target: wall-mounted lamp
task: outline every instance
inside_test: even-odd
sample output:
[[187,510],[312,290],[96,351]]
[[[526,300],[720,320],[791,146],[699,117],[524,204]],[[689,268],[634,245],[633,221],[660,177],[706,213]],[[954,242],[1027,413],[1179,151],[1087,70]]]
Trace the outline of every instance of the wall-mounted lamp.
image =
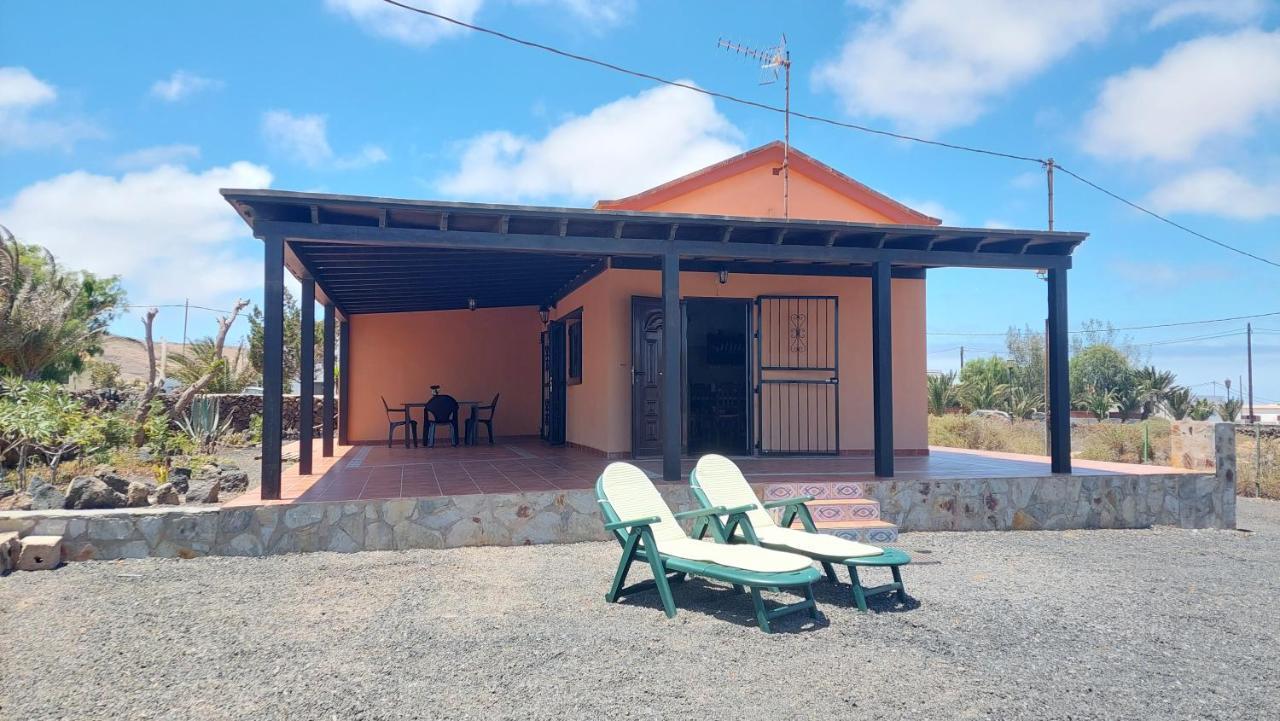
[[545,306],[541,306],[538,311],[538,315],[541,322],[545,326],[547,326],[549,322],[549,309]]
[[477,305],[475,298],[468,298],[467,302],[467,306],[470,311],[476,311]]
[[1048,276],[1047,270],[1043,269],[1037,269],[1035,273],[1037,278],[1041,280],[1047,280]]
[[727,283],[728,277],[728,272],[725,268],[718,271],[718,280],[719,284],[723,285]]

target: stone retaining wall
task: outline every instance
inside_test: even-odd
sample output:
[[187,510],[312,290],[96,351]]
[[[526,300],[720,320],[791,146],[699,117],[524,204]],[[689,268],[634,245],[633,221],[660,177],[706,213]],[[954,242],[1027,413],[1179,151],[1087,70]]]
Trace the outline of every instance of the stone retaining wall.
[[[68,560],[217,555],[253,556],[326,550],[339,552],[490,545],[512,545],[606,540],[593,490],[565,491],[222,508],[216,507],[149,508],[102,511],[41,511],[0,513],[0,531],[63,536]],[[1235,493],[1233,473],[974,479],[947,481],[884,481],[853,484],[861,495],[881,502],[883,516],[909,531],[1018,530],[1092,528],[1134,528],[1167,524],[1187,528],[1235,528]],[[692,506],[687,486],[660,487],[673,510],[686,510]]]

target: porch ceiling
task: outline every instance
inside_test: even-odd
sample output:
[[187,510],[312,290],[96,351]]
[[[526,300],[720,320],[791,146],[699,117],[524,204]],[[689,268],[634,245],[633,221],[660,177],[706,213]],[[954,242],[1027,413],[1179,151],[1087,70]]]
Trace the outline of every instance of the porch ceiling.
[[344,314],[463,308],[474,298],[478,307],[549,304],[609,265],[633,268],[656,267],[659,255],[674,250],[683,269],[809,275],[865,275],[874,261],[889,261],[896,275],[921,277],[927,267],[1069,268],[1072,250],[1087,237],[1085,233],[837,222],[405,200],[266,190],[222,190],[223,195],[260,237],[276,236],[287,241],[286,263],[295,276],[315,278],[320,299],[332,301]]

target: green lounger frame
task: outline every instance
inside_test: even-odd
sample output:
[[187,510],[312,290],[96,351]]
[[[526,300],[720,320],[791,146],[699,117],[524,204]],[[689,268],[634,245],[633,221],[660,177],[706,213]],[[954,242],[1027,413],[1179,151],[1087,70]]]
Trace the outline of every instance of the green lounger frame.
[[[686,559],[648,551],[657,547],[650,528],[660,520],[657,516],[635,519],[619,519],[603,490],[603,476],[596,483],[596,493],[604,520],[604,526],[622,546],[622,554],[610,589],[604,599],[611,603],[638,592],[656,588],[666,616],[672,619],[677,613],[671,585],[683,582],[689,574],[730,583],[739,594],[746,588],[751,596],[757,625],[767,633],[772,632],[772,621],[793,613],[805,612],[813,619],[819,618],[811,584],[820,578],[819,572],[812,567],[790,572],[757,572],[708,562]],[[768,610],[760,594],[760,588],[795,588],[803,593],[803,600]],[[654,579],[624,587],[631,565],[638,561],[648,562]],[[678,520],[712,517],[727,510],[714,507],[673,514]]]
[[[894,592],[898,601],[906,604],[908,600],[901,574],[900,566],[911,563],[910,555],[900,550],[888,548],[880,555],[849,558],[839,562],[848,569],[853,600],[860,611],[868,611],[867,599]],[[698,482],[695,468],[690,474],[690,483],[693,496],[705,513],[696,518],[693,536],[701,539],[708,531],[720,542],[741,542],[762,545],[747,512],[754,509],[755,504],[728,509],[712,505]],[[759,503],[764,510],[779,508],[784,509],[778,525],[789,529],[798,518],[806,532],[815,533],[819,532],[806,503],[816,500],[810,495]],[[890,567],[892,582],[868,588],[862,584],[857,568],[864,567]],[[827,578],[834,584],[840,584],[832,562],[822,558],[814,558],[820,563]],[[810,555],[799,549],[788,549],[795,554]]]

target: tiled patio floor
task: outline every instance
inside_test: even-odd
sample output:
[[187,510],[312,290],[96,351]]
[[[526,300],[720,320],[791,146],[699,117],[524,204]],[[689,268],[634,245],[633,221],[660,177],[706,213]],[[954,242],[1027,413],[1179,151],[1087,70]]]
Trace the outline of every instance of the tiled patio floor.
[[[285,503],[421,497],[591,488],[609,460],[579,449],[549,447],[533,439],[501,440],[494,446],[415,448],[375,446],[340,446],[334,458],[321,458],[319,442],[315,446],[312,476],[299,476],[296,464],[286,468],[282,478],[282,499],[270,503]],[[932,447],[930,455],[897,457],[895,480],[935,480],[939,479],[1051,476],[1047,457]],[[821,481],[875,481],[872,459],[848,457],[757,458],[736,459],[749,481],[755,483]],[[1158,474],[1182,472],[1172,468],[1075,460],[1074,475]],[[254,491],[228,502],[228,506],[257,505],[263,503]],[[655,479],[660,477],[661,459],[635,462]],[[685,475],[696,461],[687,458],[682,464]]]

